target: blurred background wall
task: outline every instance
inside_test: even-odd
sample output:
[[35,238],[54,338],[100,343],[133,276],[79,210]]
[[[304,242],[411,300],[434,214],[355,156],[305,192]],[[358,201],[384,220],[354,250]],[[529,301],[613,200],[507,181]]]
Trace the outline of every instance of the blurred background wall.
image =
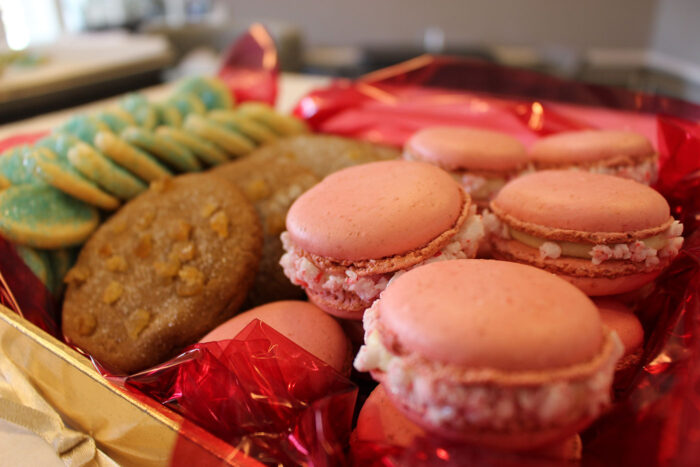
[[472,56],[511,65],[531,68],[596,83],[617,85],[700,100],[700,0],[434,0],[355,0],[351,1],[275,0],[0,0],[6,45],[13,49],[50,42],[61,34],[119,28],[161,35],[169,39],[179,61],[195,50],[208,48],[217,54],[253,21],[261,21],[269,27],[278,44],[285,70],[353,76],[406,59],[427,51]]

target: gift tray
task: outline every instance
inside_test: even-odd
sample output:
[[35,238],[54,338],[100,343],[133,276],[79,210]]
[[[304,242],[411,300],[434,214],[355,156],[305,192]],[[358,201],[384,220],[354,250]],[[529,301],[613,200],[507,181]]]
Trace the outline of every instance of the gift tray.
[[[680,254],[656,282],[654,289],[638,311],[647,335],[642,367],[623,382],[618,404],[582,434],[584,465],[692,465],[700,455],[700,442],[695,434],[700,427],[700,405],[697,401],[700,384],[700,231],[700,107],[676,100],[565,81],[530,72],[456,58],[424,56],[353,81],[341,80],[303,96],[294,111],[317,131],[399,146],[417,129],[436,124],[472,125],[506,131],[528,144],[542,136],[566,130],[590,128],[632,129],[647,136],[659,151],[661,168],[656,188],[669,200],[673,214],[685,224],[685,244]],[[112,376],[61,341],[58,309],[49,293],[18,258],[10,244],[0,238],[0,344],[4,353],[73,427],[91,434],[110,457],[124,464],[258,465],[264,464],[343,465],[462,465],[495,465],[507,461],[465,446],[440,445],[424,439],[407,448],[366,444],[349,459],[345,450],[359,388],[265,325],[254,321],[234,340],[188,347],[180,356],[153,369],[126,378]],[[271,43],[253,30],[233,47],[220,74],[239,100],[252,99],[274,102],[278,77]],[[541,461],[516,460],[519,465],[542,465]]]

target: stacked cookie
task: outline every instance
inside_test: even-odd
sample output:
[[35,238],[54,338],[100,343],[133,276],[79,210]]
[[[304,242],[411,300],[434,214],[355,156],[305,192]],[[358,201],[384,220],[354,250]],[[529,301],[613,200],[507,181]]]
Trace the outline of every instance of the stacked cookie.
[[111,211],[145,191],[150,183],[179,173],[200,171],[207,167],[221,164],[249,153],[261,144],[286,136],[307,131],[305,124],[291,117],[278,114],[262,103],[244,103],[234,108],[229,90],[218,79],[201,77],[183,80],[168,99],[154,104],[138,93],[123,97],[116,107],[103,110],[91,115],[77,115],[31,146],[19,146],[10,149],[0,156],[0,234],[22,248],[20,254],[52,291],[57,292],[62,282],[61,258],[75,256],[73,248],[83,243],[99,224],[100,211]]

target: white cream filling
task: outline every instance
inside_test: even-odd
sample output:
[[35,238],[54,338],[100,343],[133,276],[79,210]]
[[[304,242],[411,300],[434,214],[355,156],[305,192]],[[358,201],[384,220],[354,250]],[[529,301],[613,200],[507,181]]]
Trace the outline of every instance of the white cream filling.
[[[373,275],[361,276],[348,267],[342,273],[335,270],[325,270],[304,256],[300,250],[293,245],[287,232],[282,232],[281,239],[286,253],[280,258],[280,263],[286,276],[295,284],[318,293],[328,293],[339,294],[350,292],[355,294],[364,301],[372,301],[384,290],[394,275],[405,270]],[[432,262],[445,260],[471,258],[475,257],[478,246],[484,235],[484,230],[480,215],[476,215],[476,206],[472,205],[470,209],[469,215],[450,243],[446,245],[434,256],[407,269],[408,270]]]
[[[656,182],[658,174],[658,163],[656,159],[648,159],[636,165],[630,166],[609,167],[601,166],[592,166],[585,169],[591,172],[611,175],[634,180],[643,184],[650,185]],[[576,169],[574,166],[572,169]]]
[[449,365],[436,362],[417,363],[405,357],[395,355],[384,346],[372,322],[376,320],[377,306],[373,306],[365,312],[366,344],[362,346],[354,362],[357,371],[379,371],[384,373],[383,383],[387,389],[410,408],[419,413],[424,413],[427,420],[437,427],[458,430],[481,428],[492,430],[534,429],[565,425],[586,416],[596,417],[610,402],[610,391],[616,363],[623,353],[623,347],[617,335],[613,332],[614,348],[609,359],[602,364],[600,368],[587,377],[537,385],[496,385],[492,383],[461,383],[450,375],[457,371]]
[[[646,266],[651,267],[659,264],[661,258],[676,257],[683,244],[683,225],[675,219],[667,230],[659,235],[625,244],[597,244],[591,247],[587,253],[594,265],[599,265],[608,260],[629,260],[635,262],[644,262]],[[578,247],[586,245],[581,243],[551,241],[520,232],[510,228],[491,212],[486,210],[482,214],[486,231],[491,235],[496,235],[505,239],[513,239],[527,246],[539,249],[541,258],[557,259],[563,256],[570,257],[580,257],[579,254],[566,254],[565,248]],[[664,246],[656,248],[647,243],[660,243]]]

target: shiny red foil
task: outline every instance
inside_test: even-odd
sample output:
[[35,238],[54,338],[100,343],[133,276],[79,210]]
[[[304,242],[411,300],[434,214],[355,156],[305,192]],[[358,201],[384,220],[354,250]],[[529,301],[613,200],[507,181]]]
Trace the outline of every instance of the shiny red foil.
[[357,387],[342,375],[259,320],[254,320],[233,340],[193,345],[173,360],[153,369],[126,378],[125,384],[155,399],[228,443],[239,451],[263,463],[279,465],[338,465],[344,463],[344,452],[350,432]]
[[225,53],[218,74],[219,78],[225,81],[235,98],[236,102],[253,101],[265,102],[273,106],[276,101],[279,63],[276,47],[273,40],[267,30],[261,24],[253,24],[249,30],[234,42]]

